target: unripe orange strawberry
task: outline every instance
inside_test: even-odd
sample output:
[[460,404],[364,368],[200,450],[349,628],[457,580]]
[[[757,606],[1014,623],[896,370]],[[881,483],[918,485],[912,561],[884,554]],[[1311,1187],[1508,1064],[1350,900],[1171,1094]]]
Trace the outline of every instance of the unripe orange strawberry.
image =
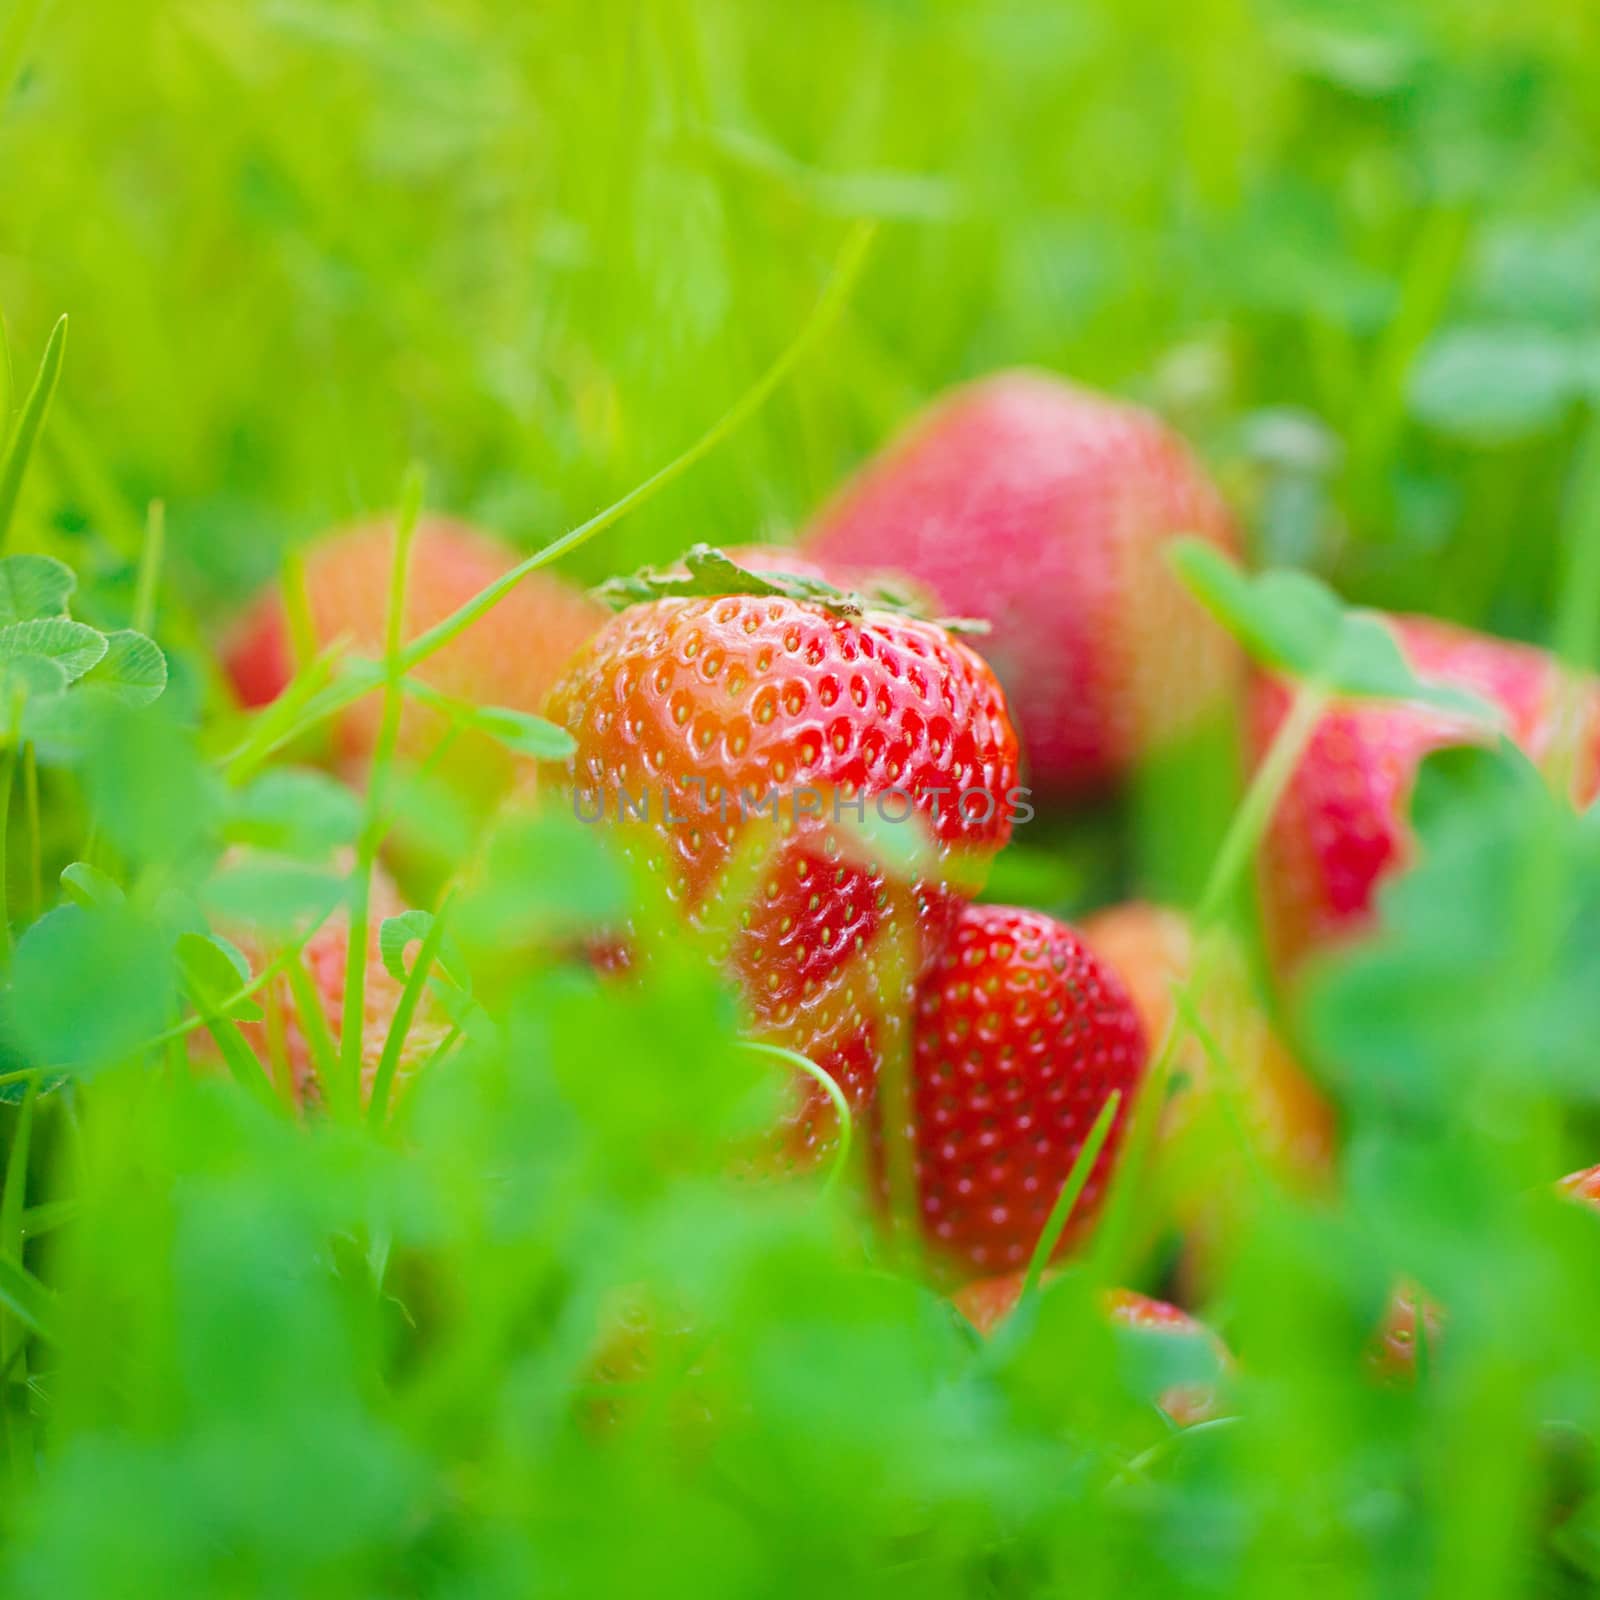
[[[449,695],[477,704],[537,713],[548,690],[572,653],[609,615],[603,606],[555,575],[535,571],[458,637],[417,668],[415,676]],[[393,554],[393,524],[375,521],[339,532],[315,544],[305,556],[305,584],[317,647],[343,638],[354,655],[382,659]],[[452,613],[515,565],[516,554],[490,536],[461,522],[429,517],[418,523],[411,551],[404,636],[407,643]],[[276,591],[261,598],[243,620],[227,647],[223,661],[242,705],[256,708],[276,698],[292,676],[292,657],[283,598]],[[357,764],[371,755],[380,719],[380,698],[376,692],[344,711],[336,727],[340,752],[346,763]],[[400,752],[419,760],[436,746],[444,725],[441,713],[410,702],[401,723]]]

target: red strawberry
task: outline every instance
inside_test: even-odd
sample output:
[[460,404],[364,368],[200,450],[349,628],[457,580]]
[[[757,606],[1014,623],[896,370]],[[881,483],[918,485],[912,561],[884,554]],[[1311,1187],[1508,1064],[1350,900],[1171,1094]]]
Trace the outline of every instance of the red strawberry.
[[[1304,955],[1328,942],[1360,932],[1369,923],[1378,884],[1407,861],[1412,843],[1406,814],[1417,769],[1426,754],[1449,745],[1482,741],[1484,729],[1465,717],[1413,705],[1367,703],[1336,705],[1320,721],[1269,827],[1260,858],[1264,908],[1274,955],[1283,971],[1291,970]],[[1504,710],[1510,735],[1535,761],[1545,758],[1559,739],[1576,738],[1575,792],[1581,800],[1592,796],[1600,779],[1600,687],[1584,686],[1571,710],[1576,725],[1570,732],[1561,725],[1571,697],[1560,665],[1545,652],[1421,617],[1389,618],[1402,650],[1419,677],[1472,691]],[[1283,682],[1260,676],[1254,687],[1251,727],[1255,757],[1260,760],[1285,715],[1290,695]]]
[[[396,888],[380,870],[373,878],[369,916],[369,937],[363,989],[364,1013],[362,1061],[362,1095],[364,1103],[372,1089],[387,1036],[401,997],[402,985],[391,975],[381,959],[378,937],[382,920],[405,909]],[[281,1084],[303,1108],[318,1106],[326,1100],[303,1019],[287,977],[279,976],[267,988],[262,1001],[282,1019],[282,1060],[275,1063],[271,1031],[266,1022],[243,1023],[240,1029],[270,1075],[279,1078],[286,1068],[288,1083]],[[336,1045],[342,1037],[346,968],[350,932],[348,919],[342,911],[326,921],[302,948],[302,959],[319,1000],[322,1017]],[[424,1007],[409,1030],[396,1076],[398,1087],[443,1038],[444,1029]],[[277,952],[269,942],[247,929],[224,928],[257,973]]]
[[[1214,1333],[1176,1306],[1127,1289],[1104,1290],[1102,1298],[1108,1321],[1140,1331],[1206,1340],[1223,1372],[1233,1367],[1231,1355]],[[1024,1270],[971,1282],[953,1296],[954,1304],[982,1336],[990,1337],[1015,1307],[1021,1295],[1025,1274]],[[1173,1384],[1159,1396],[1157,1403],[1180,1428],[1213,1418],[1221,1412],[1215,1387],[1203,1384]]]
[[1600,1165],[1571,1174],[1560,1181],[1559,1187],[1561,1192],[1600,1209]]
[[1238,543],[1226,507],[1181,439],[1150,413],[1038,373],[1011,371],[959,389],[924,412],[823,511],[805,541],[810,554],[853,570],[901,571],[934,592],[945,614],[988,618],[994,630],[980,645],[1008,690],[1034,787],[1046,794],[1073,794],[1115,782],[1165,739],[1194,725],[1232,688],[1238,654],[1227,636],[1186,593],[1166,565],[1166,543],[1177,534],[1196,534],[1231,552]]
[[[440,690],[469,701],[536,713],[555,677],[576,648],[607,619],[607,609],[557,577],[534,572],[484,616],[418,669],[417,676]],[[308,552],[305,570],[313,627],[319,647],[343,636],[355,654],[378,658],[383,651],[394,534],[389,523],[371,523],[330,536]],[[412,548],[405,638],[409,641],[449,615],[516,564],[516,555],[496,540],[462,523],[431,517],[419,523]],[[225,667],[243,706],[256,707],[273,700],[287,684],[293,670],[283,599],[274,592],[262,598],[244,620],[225,653]],[[337,727],[342,753],[351,762],[366,758],[374,744],[381,710],[376,693],[347,710]],[[441,717],[413,703],[406,708],[401,737],[402,752],[419,759],[437,743]]]
[[1072,929],[1035,910],[973,904],[963,909],[947,946],[919,991],[915,1023],[912,1088],[917,1181],[924,1228],[931,1244],[955,1266],[978,1275],[1025,1264],[1081,1148],[1109,1094],[1120,1090],[1122,1098],[1112,1132],[1078,1202],[1071,1233],[1081,1233],[1103,1191],[1146,1059],[1146,1040],[1132,1001],[1114,973],[1094,956]]
[[[713,598],[665,598],[636,605],[618,615],[581,651],[551,695],[549,711],[577,740],[570,771],[579,815],[603,814],[627,849],[646,860],[693,923],[704,925],[718,880],[746,844],[770,850],[754,899],[744,909],[728,955],[761,1036],[805,1053],[835,1076],[857,1108],[868,1103],[885,1034],[909,1015],[911,987],[954,916],[956,890],[974,888],[1010,832],[1010,799],[1016,783],[1016,744],[999,686],[974,652],[933,624],[877,612],[852,617],[810,601],[731,594]],[[911,884],[864,854],[849,826],[856,804],[900,827],[916,827],[928,851],[927,869]],[[813,1149],[832,1118],[815,1086],[808,1089],[793,1140],[798,1153]],[[648,805],[648,822],[617,822],[623,794]],[[776,801],[781,824],[755,811]]]

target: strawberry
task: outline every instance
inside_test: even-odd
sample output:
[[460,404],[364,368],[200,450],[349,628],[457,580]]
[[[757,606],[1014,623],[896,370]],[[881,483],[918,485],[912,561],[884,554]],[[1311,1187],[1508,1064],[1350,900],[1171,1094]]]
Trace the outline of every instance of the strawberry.
[[[1213,1332],[1178,1307],[1124,1288],[1102,1291],[1102,1302],[1108,1322],[1142,1332],[1205,1340],[1215,1356],[1220,1371],[1232,1369],[1232,1356]],[[1022,1270],[971,1282],[952,1296],[954,1305],[982,1336],[990,1337],[1014,1309],[1021,1295],[1025,1274]],[[1158,1396],[1157,1403],[1177,1426],[1185,1427],[1221,1414],[1217,1392],[1210,1384],[1173,1384]]]
[[1169,572],[1164,546],[1176,534],[1198,535],[1231,552],[1238,542],[1225,505],[1181,439],[1150,413],[1041,374],[1010,371],[959,389],[924,412],[821,513],[803,541],[810,555],[851,570],[900,571],[932,591],[946,614],[988,618],[994,630],[980,645],[1010,694],[1033,786],[1045,795],[1071,795],[1112,784],[1171,736],[1193,727],[1232,689],[1238,670],[1237,650]]
[[[441,691],[468,701],[535,713],[570,654],[608,617],[605,608],[557,577],[534,572],[491,610],[416,670],[418,677]],[[305,564],[306,587],[317,646],[344,638],[353,654],[382,657],[393,550],[393,529],[389,523],[369,523],[335,534],[312,547]],[[463,523],[431,517],[419,523],[412,546],[405,637],[409,641],[441,621],[515,565],[516,555],[496,540]],[[293,671],[283,599],[275,592],[261,598],[240,625],[224,653],[224,665],[242,705],[252,708],[266,704],[282,692]],[[381,713],[376,693],[346,710],[336,732],[345,763],[357,764],[371,754]],[[402,721],[400,751],[414,760],[427,755],[441,737],[441,714],[410,703]]]
[[976,1276],[1025,1264],[1102,1106],[1114,1090],[1122,1095],[1112,1132],[1077,1203],[1071,1233],[1080,1234],[1100,1200],[1146,1059],[1146,1039],[1134,1006],[1121,982],[1072,929],[1035,910],[972,904],[962,910],[949,941],[918,993],[912,1062],[913,1143],[921,1218],[929,1242],[953,1266]]
[[[1406,814],[1417,770],[1426,754],[1449,745],[1483,741],[1483,727],[1461,716],[1413,704],[1336,704],[1320,720],[1269,826],[1259,861],[1264,912],[1275,961],[1287,974],[1312,950],[1360,932],[1370,923],[1378,883],[1405,864],[1413,846]],[[1548,653],[1420,616],[1388,619],[1402,650],[1419,677],[1475,692],[1504,711],[1509,735],[1537,762],[1569,738],[1577,752],[1573,793],[1586,801],[1600,785],[1600,686],[1585,684],[1575,694],[1558,663]],[[1290,691],[1280,680],[1261,675],[1253,687],[1250,729],[1255,759],[1260,760],[1287,711]]]
[[1560,1183],[1559,1188],[1565,1194],[1600,1209],[1600,1165],[1568,1175]]
[[[300,1013],[288,977],[280,975],[269,984],[263,998],[270,1015],[275,1010],[282,1020],[282,1059],[275,1064],[272,1031],[266,1022],[243,1023],[240,1029],[270,1076],[279,1079],[286,1068],[287,1082],[280,1084],[304,1110],[319,1106],[327,1099],[308,1038],[306,1019]],[[372,1090],[387,1035],[402,995],[402,987],[383,963],[378,945],[381,922],[405,909],[394,885],[380,869],[374,873],[369,912],[369,936],[363,990],[362,1102]],[[336,1046],[342,1037],[346,968],[350,932],[348,918],[341,911],[328,919],[302,948],[301,957],[319,1001],[322,1018]],[[437,1018],[424,1009],[418,1013],[407,1036],[395,1077],[398,1086],[442,1039],[444,1031]],[[257,973],[276,953],[269,942],[248,928],[223,928]]]
[[[1170,1201],[1187,1237],[1187,1264],[1208,1279],[1211,1255],[1224,1233],[1240,1225],[1236,1196],[1247,1192],[1248,1172],[1239,1164],[1224,1181],[1224,1163],[1235,1156],[1238,1129],[1249,1138],[1251,1152],[1290,1189],[1316,1193],[1331,1180],[1336,1144],[1336,1123],[1332,1106],[1283,1045],[1254,994],[1242,957],[1229,946],[1214,951],[1204,987],[1196,1002],[1202,1023],[1227,1063],[1228,1076],[1220,1082],[1208,1052],[1192,1031],[1187,1036],[1174,1063],[1173,1089],[1162,1116],[1160,1160]],[[1131,902],[1097,912],[1082,922],[1083,939],[1124,979],[1154,1051],[1173,1024],[1175,988],[1189,977],[1195,958],[1194,936],[1186,919],[1175,910]]]
[[1445,1313],[1440,1304],[1407,1280],[1394,1290],[1381,1324],[1368,1349],[1367,1360],[1369,1370],[1383,1382],[1402,1385],[1414,1382],[1418,1371],[1420,1342],[1425,1339],[1430,1360],[1437,1348],[1445,1328]]
[[[760,1037],[803,1053],[832,1073],[858,1110],[870,1101],[879,1057],[910,1013],[911,987],[955,915],[958,891],[976,888],[1008,834],[1016,784],[1017,743],[993,672],[969,649],[936,625],[889,613],[856,613],[788,595],[732,592],[748,580],[719,557],[720,595],[671,594],[624,609],[582,649],[550,697],[548,711],[577,741],[568,772],[578,815],[606,819],[628,852],[645,861],[693,926],[708,928],[725,912],[717,892],[724,873],[746,869],[750,849],[765,856],[756,893],[744,903],[725,953]],[[853,819],[875,813],[898,843],[921,845],[923,864],[908,880],[864,847]],[[808,1085],[790,1137],[795,1156],[813,1156],[833,1126],[823,1095]]]
[[[1415,1381],[1418,1364],[1419,1317],[1430,1351],[1437,1348],[1445,1330],[1446,1316],[1442,1306],[1412,1283],[1404,1280],[1393,1292],[1382,1323],[1368,1351],[1370,1369],[1387,1382],[1408,1383]],[[1558,1193],[1600,1210],[1600,1166],[1575,1172],[1560,1180],[1556,1186]]]

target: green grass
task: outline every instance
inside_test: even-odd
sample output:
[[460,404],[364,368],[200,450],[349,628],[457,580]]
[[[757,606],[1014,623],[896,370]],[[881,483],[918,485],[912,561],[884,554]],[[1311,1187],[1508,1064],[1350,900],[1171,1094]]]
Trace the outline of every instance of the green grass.
[[[738,1039],[734,1004],[696,946],[669,941],[640,983],[606,986],[562,954],[624,913],[662,923],[661,896],[557,816],[482,843],[450,894],[424,870],[410,885],[435,914],[394,929],[407,1021],[431,1026],[435,1062],[401,1093],[399,1033],[377,1066],[395,1115],[361,1114],[353,1033],[313,1037],[328,1114],[301,1122],[254,1079],[243,1033],[283,985],[242,977],[207,925],[275,927],[283,982],[306,991],[303,947],[338,904],[366,923],[371,870],[397,834],[458,825],[390,770],[406,673],[495,597],[364,669],[307,651],[289,699],[248,723],[227,707],[214,648],[234,610],[326,525],[419,498],[501,529],[528,557],[584,580],[792,529],[923,399],[1007,363],[1043,365],[1156,406],[1194,439],[1241,512],[1255,565],[1312,570],[1352,602],[1442,613],[1600,666],[1600,12],[1562,0],[1279,0],[541,4],[352,0],[0,0],[0,528],[8,557],[58,557],[79,580],[50,661],[0,672],[4,989],[0,1011],[0,1590],[17,1596],[808,1595],[1580,1596],[1600,1580],[1600,1221],[1548,1194],[1552,1177],[1600,1158],[1600,812],[1575,818],[1508,752],[1431,763],[1417,797],[1426,858],[1386,899],[1383,934],[1281,1009],[1342,1112],[1340,1196],[1314,1203],[1255,1171],[1203,1313],[1237,1355],[1222,1420],[1174,1431],[1149,1397],[1194,1373],[1195,1350],[1108,1329],[1094,1295],[1106,1281],[1170,1290],[1174,1250],[1137,1153],[1095,1243],[984,1346],[906,1266],[849,1181],[733,1182],[727,1156],[770,1111],[782,1068]],[[1178,766],[1092,813],[1042,817],[1003,866],[1005,895],[1069,913],[1142,892],[1184,899],[1217,937],[1252,934],[1244,883],[1280,765],[1243,795]],[[1242,638],[1304,676],[1304,704],[1343,687],[1411,694],[1340,613],[1211,575],[1207,592]],[[386,730],[364,800],[298,769],[353,688],[384,686]],[[1373,1382],[1366,1342],[1399,1280],[1421,1281],[1448,1312],[1412,1386]],[[648,1321],[651,1362],[618,1384],[601,1370],[621,1308]],[[1204,1035],[1205,964],[1179,1015]],[[550,732],[489,718],[509,743]],[[229,852],[269,840],[271,870]]]

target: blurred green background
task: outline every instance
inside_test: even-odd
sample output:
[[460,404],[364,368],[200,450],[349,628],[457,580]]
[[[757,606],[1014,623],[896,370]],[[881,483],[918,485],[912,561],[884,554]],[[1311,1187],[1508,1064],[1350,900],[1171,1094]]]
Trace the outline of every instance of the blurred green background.
[[0,118],[0,291],[19,365],[30,367],[56,314],[74,317],[66,386],[35,495],[82,545],[79,564],[114,573],[150,496],[169,502],[177,590],[209,614],[270,572],[282,543],[392,499],[408,459],[428,463],[435,500],[536,544],[607,502],[685,445],[794,333],[851,221],[884,223],[865,283],[826,346],[728,450],[579,559],[588,577],[707,538],[733,540],[790,527],[917,402],[955,380],[1005,363],[1040,363],[1154,403],[1192,433],[1250,514],[1263,556],[1318,565],[1359,599],[1431,609],[1538,637],[1549,608],[1567,462],[1600,370],[1599,9],[1569,0],[1121,0],[1100,4],[873,0],[470,3],[466,0],[7,0],[0,77],[16,77]]

